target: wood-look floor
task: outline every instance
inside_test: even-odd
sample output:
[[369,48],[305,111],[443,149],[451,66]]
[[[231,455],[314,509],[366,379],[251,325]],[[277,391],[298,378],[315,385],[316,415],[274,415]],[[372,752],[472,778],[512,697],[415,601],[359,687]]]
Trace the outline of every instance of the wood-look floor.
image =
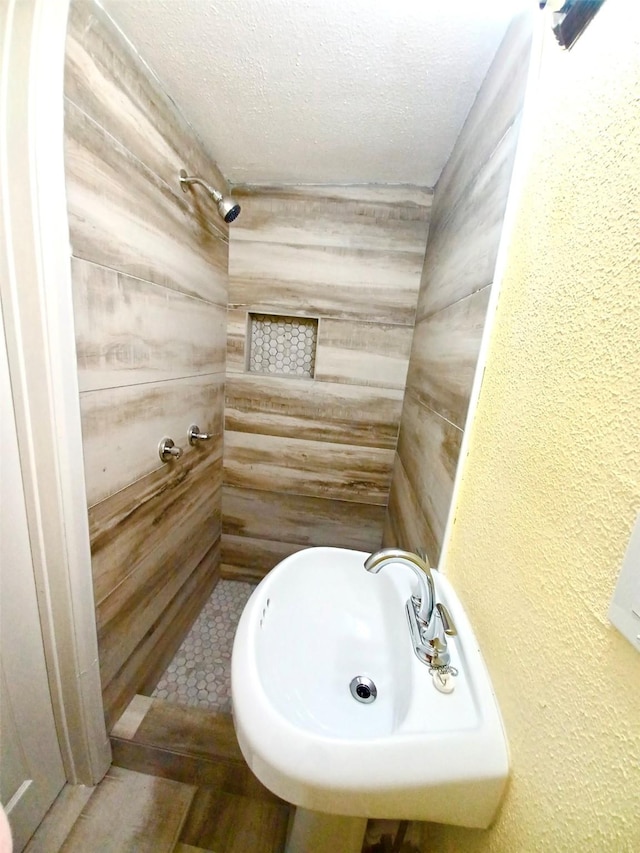
[[[114,765],[97,787],[66,786],[28,845],[24,853],[283,853],[293,807],[275,796],[258,781],[244,761],[238,745],[230,715],[176,705],[137,694],[111,732]],[[408,825],[390,821],[370,821],[363,853],[418,853],[418,848],[405,837]]]
[[230,715],[171,705],[158,699],[137,695],[112,731],[113,765],[105,778],[94,789],[67,785],[24,853],[179,853],[280,853],[284,848],[291,807],[264,788],[247,767],[238,747]]

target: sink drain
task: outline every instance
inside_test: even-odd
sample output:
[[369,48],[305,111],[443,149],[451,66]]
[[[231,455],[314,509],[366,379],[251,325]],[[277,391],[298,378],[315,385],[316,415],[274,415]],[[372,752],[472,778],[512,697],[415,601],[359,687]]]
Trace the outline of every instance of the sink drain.
[[353,697],[359,702],[366,704],[372,703],[377,698],[377,688],[372,680],[363,676],[358,676],[353,678],[350,684],[350,690]]

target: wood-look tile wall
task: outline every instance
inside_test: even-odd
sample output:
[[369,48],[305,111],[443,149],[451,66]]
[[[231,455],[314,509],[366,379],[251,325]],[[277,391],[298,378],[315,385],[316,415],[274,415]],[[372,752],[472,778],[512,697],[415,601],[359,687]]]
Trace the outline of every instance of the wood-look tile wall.
[[[178,172],[183,167],[225,190],[227,184],[172,103],[102,10],[91,1],[72,2],[67,42],[65,138],[80,399],[101,673],[108,726],[117,719],[134,694],[153,687],[219,577],[220,555],[225,348],[228,287],[228,229],[204,194],[180,190]],[[158,458],[157,444],[166,434],[186,451],[181,459],[164,466]],[[202,447],[189,448],[186,429],[194,422],[217,437]]]
[[[431,204],[431,191],[413,187],[284,187],[235,189],[242,204],[242,215],[231,230],[222,540],[223,572],[234,577],[260,577],[285,556],[301,548],[316,545],[334,545],[372,551],[380,546],[397,436]],[[251,312],[319,319],[314,379],[306,379],[246,372],[247,318]]]
[[437,563],[440,554],[494,272],[517,142],[531,43],[529,17],[522,16],[511,25],[480,90],[435,191],[429,236],[419,293],[418,308],[384,538],[384,543],[408,548],[425,547],[433,565]]

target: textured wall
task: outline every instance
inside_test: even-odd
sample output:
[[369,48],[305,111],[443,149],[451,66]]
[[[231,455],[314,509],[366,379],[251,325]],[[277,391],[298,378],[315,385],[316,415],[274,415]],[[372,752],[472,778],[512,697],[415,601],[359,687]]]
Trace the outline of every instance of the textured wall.
[[[182,193],[177,176],[181,166],[225,187],[221,176],[170,101],[102,11],[92,1],[72,4],[67,43],[65,134],[68,202],[73,256],[72,268],[83,438],[101,674],[107,722],[112,723],[134,694],[153,686],[218,578],[222,475],[222,435],[226,313],[228,280],[228,230],[206,198],[197,192]],[[158,457],[156,444],[167,434],[187,451],[180,461],[164,466]],[[193,422],[218,436],[204,447],[189,449],[185,434]]]
[[531,41],[531,16],[522,15],[510,26],[485,79],[436,188],[423,271],[398,444],[384,538],[386,545],[397,544],[407,548],[425,547],[432,564],[437,564],[444,535],[468,406],[493,277],[518,136]]
[[[223,519],[223,570],[234,575],[263,574],[284,556],[305,546],[332,544],[372,551],[380,546],[411,341],[416,301],[430,211],[431,191],[407,187],[292,187],[237,190],[244,212],[231,231],[227,380],[226,390]],[[250,312],[318,318],[318,332],[314,379],[246,372],[247,323]]]
[[495,827],[483,833],[431,826],[426,851],[547,851],[555,853],[629,853],[640,849],[640,657],[607,621],[607,610],[634,519],[640,509],[640,209],[637,196],[640,177],[640,14],[634,3],[608,0],[569,54],[559,50],[548,27],[540,83],[541,102],[531,126],[533,153],[517,218],[459,500],[447,568],[471,618],[494,681],[512,751],[512,781]]

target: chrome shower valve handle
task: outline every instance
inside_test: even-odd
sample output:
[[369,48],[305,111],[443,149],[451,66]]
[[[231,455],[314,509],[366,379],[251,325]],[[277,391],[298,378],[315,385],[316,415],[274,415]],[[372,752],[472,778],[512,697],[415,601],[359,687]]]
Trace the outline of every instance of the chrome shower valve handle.
[[162,462],[168,462],[173,459],[177,459],[181,457],[183,453],[182,448],[176,446],[173,440],[169,437],[165,437],[160,442],[158,446],[158,453]]
[[194,424],[190,426],[187,434],[189,443],[192,446],[196,445],[198,442],[210,440],[214,437],[214,433],[201,433],[199,426]]

